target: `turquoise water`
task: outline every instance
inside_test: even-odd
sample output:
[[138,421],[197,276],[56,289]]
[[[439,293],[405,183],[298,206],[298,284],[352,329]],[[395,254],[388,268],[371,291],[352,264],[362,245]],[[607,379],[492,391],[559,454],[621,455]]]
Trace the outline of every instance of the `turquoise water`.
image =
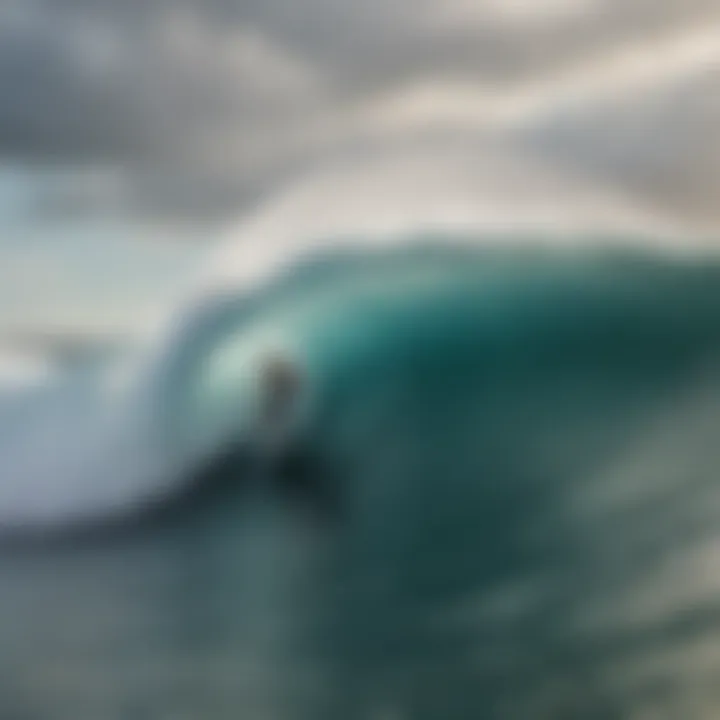
[[303,364],[312,391],[303,415],[306,444],[332,468],[344,511],[339,524],[320,527],[285,497],[240,491],[247,483],[175,518],[108,541],[6,554],[0,558],[0,706],[7,716],[50,718],[344,718],[353,719],[715,717],[720,581],[713,584],[716,540],[720,538],[720,423],[720,267],[625,254],[453,249],[427,246],[418,249],[320,259],[298,267],[252,300],[231,298],[196,317],[190,342],[172,356],[158,409],[166,445],[203,444],[246,418],[252,405],[254,363],[268,347],[280,347]]

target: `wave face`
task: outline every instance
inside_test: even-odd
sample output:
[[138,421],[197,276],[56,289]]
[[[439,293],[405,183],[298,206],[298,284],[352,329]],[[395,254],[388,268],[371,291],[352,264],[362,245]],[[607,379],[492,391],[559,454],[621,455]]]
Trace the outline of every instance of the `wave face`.
[[[307,258],[253,292],[208,294],[120,384],[98,387],[59,391],[45,420],[57,454],[35,465],[8,456],[24,474],[12,493],[3,489],[0,521],[36,529],[116,513],[130,518],[151,499],[177,503],[185,491],[184,469],[246,432],[252,422],[257,369],[266,353],[281,349],[304,367],[310,385],[304,413],[305,442],[329,459],[344,502],[343,526],[332,532],[333,565],[314,576],[311,610],[287,605],[295,590],[268,576],[268,564],[292,564],[300,551],[295,535],[282,553],[245,563],[247,517],[233,501],[194,511],[181,534],[146,542],[142,562],[132,549],[88,561],[86,575],[69,559],[69,575],[87,579],[65,590],[72,606],[101,614],[120,601],[93,582],[100,564],[133,576],[127,586],[147,588],[147,598],[128,600],[142,627],[196,629],[204,640],[179,650],[178,685],[190,657],[213,695],[227,693],[229,708],[248,707],[251,690],[218,689],[203,670],[243,647],[254,663],[270,662],[272,697],[287,700],[271,717],[464,717],[633,717],[664,704],[657,683],[712,710],[717,666],[708,654],[707,637],[717,638],[720,603],[712,550],[720,533],[720,500],[716,469],[720,460],[720,268],[707,263],[654,258],[644,253],[482,248],[444,238],[424,238],[410,246],[373,252],[350,251]],[[305,610],[315,623],[310,645],[298,645],[288,626]],[[325,695],[278,670],[288,664],[322,679]],[[103,668],[118,681],[112,661],[80,656],[77,667]],[[55,607],[56,625],[72,627],[72,612]],[[188,591],[170,612],[162,598],[176,597],[179,581]],[[80,433],[70,426],[68,407],[85,420]],[[252,636],[253,627],[275,628],[271,639]],[[155,642],[166,648],[154,635],[135,649],[144,652]],[[279,614],[263,626],[258,609]],[[40,595],[37,578],[28,584],[28,596]],[[214,634],[220,613],[229,626]],[[299,544],[314,558],[318,547]],[[53,493],[39,502],[48,482]]]
[[622,397],[624,412],[660,396],[716,350],[720,309],[719,268],[624,253],[573,253],[543,250],[508,250],[454,246],[445,238],[373,253],[345,252],[310,258],[286,271],[251,296],[229,294],[203,304],[161,360],[156,388],[165,388],[156,403],[166,416],[159,423],[174,451],[205,452],[246,427],[252,418],[256,377],[264,355],[280,349],[303,367],[310,383],[305,421],[308,439],[346,457],[349,468],[378,467],[405,457],[427,467],[433,451],[442,467],[470,468],[485,462],[502,437],[504,447],[528,437],[543,446],[543,412],[591,413],[602,418]]

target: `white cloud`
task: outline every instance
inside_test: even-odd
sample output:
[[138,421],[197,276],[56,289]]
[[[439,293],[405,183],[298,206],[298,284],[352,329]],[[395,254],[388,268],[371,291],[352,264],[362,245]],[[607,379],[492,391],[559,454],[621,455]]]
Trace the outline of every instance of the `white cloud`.
[[516,26],[524,29],[563,22],[593,11],[601,5],[600,0],[446,0],[442,2],[430,2],[425,19],[428,25],[450,29],[466,28],[468,24],[501,24],[507,26]]
[[250,143],[244,135],[235,140],[214,138],[213,145],[221,148],[220,161],[241,161],[240,167],[256,172],[297,155],[321,157],[358,142],[405,142],[409,138],[433,132],[468,134],[482,136],[528,132],[556,117],[591,115],[606,108],[642,105],[655,94],[674,91],[678,85],[705,75],[720,66],[720,30],[712,26],[691,29],[659,39],[632,42],[611,52],[598,54],[572,66],[525,81],[492,86],[443,78],[427,79],[334,108],[334,112],[308,111],[279,128],[271,123],[258,126]]
[[636,42],[610,52],[599,54],[569,67],[520,83],[491,86],[469,82],[455,82],[444,79],[421,82],[367,102],[357,109],[358,117],[353,124],[360,127],[394,130],[429,127],[503,130],[542,119],[548,115],[577,110],[589,110],[594,106],[627,98],[634,100],[646,93],[664,85],[671,85],[685,78],[703,74],[720,65],[720,28],[704,26],[657,40]]

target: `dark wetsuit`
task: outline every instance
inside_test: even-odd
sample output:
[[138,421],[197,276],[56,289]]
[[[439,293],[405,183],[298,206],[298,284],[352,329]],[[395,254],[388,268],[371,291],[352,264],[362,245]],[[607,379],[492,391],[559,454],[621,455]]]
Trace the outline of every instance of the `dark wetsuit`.
[[330,470],[328,461],[318,452],[298,442],[290,445],[282,449],[269,468],[273,485],[278,489],[280,495],[294,503],[299,503],[308,510],[321,522],[335,522],[340,519],[339,480]]
[[257,484],[265,485],[267,491],[301,511],[308,513],[312,518],[322,524],[334,524],[340,521],[342,516],[340,484],[325,453],[319,451],[315,445],[302,437],[297,435],[269,451],[253,442],[243,442],[227,447],[210,458],[193,472],[192,495],[198,500],[204,498],[213,503],[213,497],[217,499],[257,488]]
[[269,367],[265,381],[265,396],[252,442],[254,459],[259,463],[260,482],[268,480],[281,496],[295,503],[301,503],[322,521],[333,521],[339,517],[339,509],[337,478],[333,478],[326,459],[310,439],[300,432],[297,414],[301,381],[294,366],[276,360]]

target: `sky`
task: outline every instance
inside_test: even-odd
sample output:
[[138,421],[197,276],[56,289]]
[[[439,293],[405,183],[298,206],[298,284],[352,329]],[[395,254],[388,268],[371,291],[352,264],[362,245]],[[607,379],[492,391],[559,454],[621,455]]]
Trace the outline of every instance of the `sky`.
[[[720,232],[720,5],[714,0],[268,0],[4,0],[0,5],[0,314],[0,322],[134,325],[142,309],[175,294],[209,252],[223,224],[272,204],[272,198],[314,174],[355,157],[451,143],[453,147],[490,147],[517,162],[537,165],[649,215],[661,216],[690,236]],[[39,292],[18,289],[24,276],[35,277]],[[110,260],[105,268],[97,256],[105,251]],[[472,156],[482,166],[483,153]]]

